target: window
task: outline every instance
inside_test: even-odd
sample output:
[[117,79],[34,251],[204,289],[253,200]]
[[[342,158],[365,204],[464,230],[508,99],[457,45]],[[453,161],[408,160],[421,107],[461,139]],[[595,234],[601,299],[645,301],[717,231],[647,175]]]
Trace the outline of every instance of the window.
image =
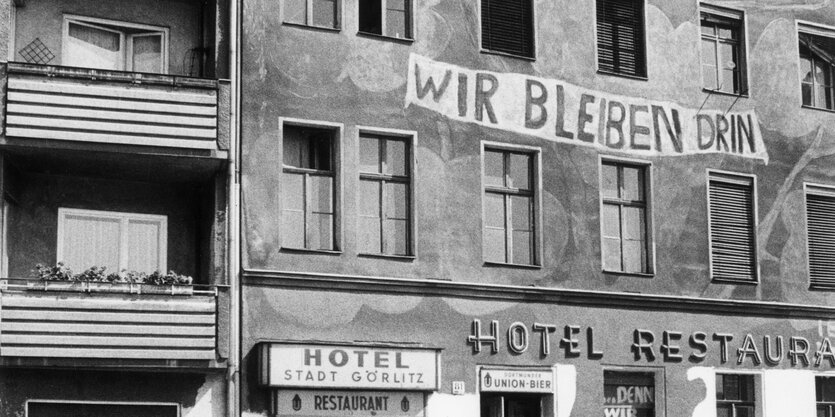
[[407,138],[365,134],[360,135],[360,182],[358,234],[359,251],[367,254],[411,255],[411,231],[410,146]]
[[824,289],[835,289],[835,238],[835,193],[835,188],[808,185],[804,186],[806,190],[806,210],[810,287]]
[[481,0],[481,20],[482,48],[486,50],[505,53],[525,57],[534,57],[533,5],[533,0]]
[[816,392],[817,417],[835,417],[835,377],[829,377],[819,376],[815,378]]
[[166,271],[167,235],[167,216],[60,208],[58,212],[58,242],[57,259],[76,271],[82,271],[93,266],[105,266],[111,273],[123,270],[151,273],[157,270]]
[[629,76],[646,77],[646,56],[644,34],[644,5],[643,0],[596,0],[598,69],[603,72]]
[[541,404],[542,396],[534,394],[504,393],[481,393],[481,417],[542,417]]
[[806,106],[831,110],[835,110],[835,85],[833,71],[835,67],[835,31],[830,31],[814,26],[798,23],[799,31],[798,35],[799,43],[802,102]]
[[394,38],[407,39],[411,39],[411,25],[410,0],[359,0],[359,31],[363,33],[382,35]]
[[73,401],[49,400],[29,400],[26,404],[26,417],[63,417],[68,416],[101,417],[115,416],[130,417],[176,417],[180,415],[180,406],[176,404],[154,403],[103,402]]
[[655,377],[653,373],[643,372],[634,372],[612,371],[606,370],[604,374],[604,399],[603,404],[604,416],[654,417],[656,396],[655,383]]
[[281,206],[282,246],[286,248],[321,250],[335,250],[335,210],[334,197],[335,169],[334,158],[336,129],[290,125],[283,125],[283,170],[281,180]]
[[289,23],[315,27],[325,28],[338,29],[340,23],[338,18],[339,12],[339,5],[338,0],[284,0],[284,22]]
[[167,69],[168,49],[167,51],[168,32],[166,28],[78,16],[65,16],[62,56],[63,65],[68,66],[152,73],[166,73]]
[[755,417],[754,375],[726,374],[716,374],[716,397],[717,417]]
[[755,233],[756,223],[755,198],[754,194],[755,182],[753,177],[714,172],[710,172],[708,181],[709,229],[712,279],[748,282],[757,282],[756,249],[756,238]]
[[485,189],[484,202],[484,259],[489,262],[528,265],[536,265],[538,261],[535,242],[535,178],[534,154],[508,150],[484,149],[484,185]]
[[652,268],[649,233],[648,198],[649,192],[648,167],[644,166],[610,161],[603,161],[602,166],[601,196],[602,204],[602,250],[604,270],[631,273],[652,273]]
[[740,95],[747,94],[745,65],[743,12],[718,7],[705,4],[701,4],[702,63],[703,85],[705,89]]

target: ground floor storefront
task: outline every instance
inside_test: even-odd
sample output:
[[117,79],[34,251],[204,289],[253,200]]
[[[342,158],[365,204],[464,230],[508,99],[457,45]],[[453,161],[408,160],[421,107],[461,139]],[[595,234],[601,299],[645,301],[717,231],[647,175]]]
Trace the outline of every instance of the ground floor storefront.
[[330,416],[475,417],[605,416],[610,417],[713,416],[762,417],[830,417],[835,409],[835,319],[829,307],[809,307],[680,298],[511,289],[499,291],[432,284],[405,288],[394,285],[273,285],[269,279],[250,279],[244,287],[242,404],[243,416],[322,417]]
[[0,417],[203,417],[224,416],[226,412],[225,393],[225,379],[223,373],[188,373],[169,371],[162,372],[118,370],[44,369],[6,367],[0,370]]

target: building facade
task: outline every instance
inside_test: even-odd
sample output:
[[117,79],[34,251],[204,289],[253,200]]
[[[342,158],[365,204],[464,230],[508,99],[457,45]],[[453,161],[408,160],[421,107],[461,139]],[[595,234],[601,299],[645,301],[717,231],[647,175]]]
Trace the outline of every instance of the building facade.
[[0,3],[2,53],[3,118],[2,153],[2,280],[0,296],[0,416],[227,416],[227,368],[229,361],[230,288],[227,267],[227,170],[230,144],[229,15],[227,2],[172,0],[87,2],[41,0]]
[[244,0],[241,30],[242,341],[241,411],[246,416],[335,416],[339,415],[528,417],[535,416],[832,416],[835,387],[832,215],[835,211],[833,69],[835,65],[835,8],[829,2],[768,0],[755,2],[676,0],[500,1]]

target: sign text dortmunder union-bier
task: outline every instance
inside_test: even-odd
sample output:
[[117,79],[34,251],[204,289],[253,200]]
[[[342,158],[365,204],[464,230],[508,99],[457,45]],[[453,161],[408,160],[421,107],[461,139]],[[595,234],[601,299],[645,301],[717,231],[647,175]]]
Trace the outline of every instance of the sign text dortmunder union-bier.
[[405,106],[415,105],[438,113],[450,119],[533,136],[562,143],[592,147],[604,151],[622,152],[637,156],[674,156],[709,153],[723,153],[768,161],[768,155],[754,110],[738,111],[728,108],[708,110],[682,107],[674,103],[600,92],[569,84],[563,81],[522,74],[473,70],[433,60],[416,54],[411,54],[409,64]]
[[266,348],[268,373],[264,382],[270,386],[283,387],[338,388],[374,389],[415,390],[431,391],[438,388],[438,360],[437,351],[422,349],[409,349],[374,347],[323,345],[303,345],[274,343]]
[[[706,360],[709,355],[717,355],[721,363],[734,362],[739,365],[747,364],[757,366],[763,364],[775,366],[787,361],[791,366],[804,367],[835,367],[835,350],[830,339],[822,336],[814,340],[796,335],[760,335],[697,331],[686,333],[674,330],[665,330],[658,332],[635,328],[632,332],[632,343],[623,347],[632,353],[636,361],[654,361],[675,362],[685,360],[698,363]],[[514,354],[521,354],[530,349],[539,349],[542,358],[551,355],[553,350],[567,358],[579,357],[585,354],[591,359],[602,359],[605,353],[600,347],[600,342],[595,343],[595,328],[576,325],[558,326],[554,324],[534,323],[529,326],[520,322],[511,323],[504,333],[500,328],[500,323],[496,320],[491,321],[487,329],[483,328],[480,320],[474,319],[467,341],[477,355],[487,346],[492,354],[497,354],[504,347]]]

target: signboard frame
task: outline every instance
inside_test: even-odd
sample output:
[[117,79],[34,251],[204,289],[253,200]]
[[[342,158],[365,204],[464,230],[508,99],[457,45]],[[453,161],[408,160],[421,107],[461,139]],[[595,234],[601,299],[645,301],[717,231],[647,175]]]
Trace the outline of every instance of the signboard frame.
[[[545,366],[540,367],[532,366],[525,366],[521,367],[515,366],[487,365],[477,367],[477,388],[479,393],[521,393],[548,395],[554,395],[556,392],[556,373],[554,368]],[[485,390],[484,383],[484,375],[491,372],[500,374],[505,373],[526,373],[548,374],[548,379],[536,378],[537,381],[548,381],[548,385],[547,389],[508,387],[501,387],[497,388],[491,387]],[[529,382],[534,379],[528,378]]]

